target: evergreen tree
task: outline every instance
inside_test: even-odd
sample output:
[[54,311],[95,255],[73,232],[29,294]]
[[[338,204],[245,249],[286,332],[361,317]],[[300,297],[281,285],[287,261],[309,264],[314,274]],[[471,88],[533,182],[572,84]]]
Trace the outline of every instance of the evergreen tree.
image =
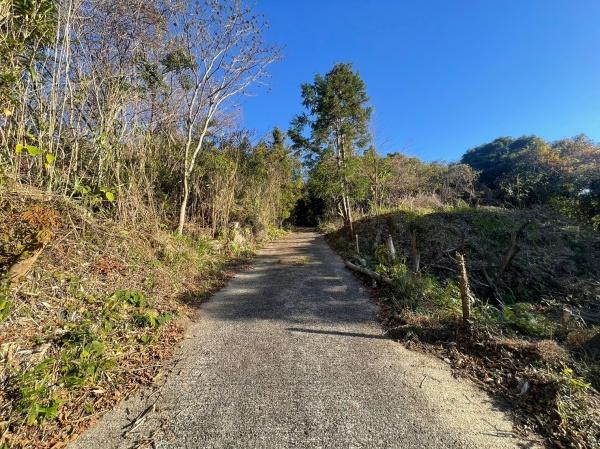
[[[314,161],[321,169],[327,166],[330,170],[330,181],[338,184],[335,189],[327,188],[329,192],[336,191],[338,207],[350,236],[353,232],[351,190],[349,179],[352,159],[358,150],[366,147],[370,140],[368,126],[372,110],[368,105],[369,99],[366,92],[365,84],[358,74],[354,72],[351,65],[341,63],[336,65],[324,76],[316,75],[313,84],[303,84],[301,90],[303,105],[308,111],[294,118],[289,134],[296,150],[303,152],[308,159]],[[334,164],[322,164],[323,160],[333,158]],[[307,127],[311,132],[307,138],[303,133]]]

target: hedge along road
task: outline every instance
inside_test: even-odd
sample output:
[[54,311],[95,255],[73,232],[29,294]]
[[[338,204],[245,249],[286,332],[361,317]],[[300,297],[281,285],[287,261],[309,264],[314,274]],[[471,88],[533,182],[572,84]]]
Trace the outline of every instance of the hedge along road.
[[511,434],[512,424],[484,393],[467,381],[453,378],[449,367],[434,357],[406,350],[401,344],[385,338],[376,320],[377,308],[362,285],[345,268],[342,261],[317,233],[304,231],[293,233],[261,250],[252,268],[238,273],[228,285],[200,308],[199,317],[189,329],[179,353],[177,364],[158,389],[144,391],[121,403],[71,446],[88,449],[144,447],[171,448],[359,448],[516,448],[521,442]]

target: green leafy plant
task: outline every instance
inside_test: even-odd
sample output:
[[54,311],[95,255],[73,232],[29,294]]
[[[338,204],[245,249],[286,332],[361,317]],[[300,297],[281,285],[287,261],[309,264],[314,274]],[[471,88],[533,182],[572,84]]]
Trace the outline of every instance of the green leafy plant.
[[104,188],[100,188],[100,193],[101,191],[105,199],[111,203],[115,201],[116,199],[116,194],[112,191],[108,189]]
[[119,302],[128,304],[132,305],[136,307],[143,307],[146,305],[146,301],[145,297],[143,293],[138,291],[118,290],[113,293],[110,297],[110,299],[115,300]]
[[34,157],[42,154],[43,152],[40,148],[33,145],[22,144],[20,143],[16,145],[15,150],[16,154],[21,154],[25,149],[29,156]]
[[154,309],[150,309],[139,312],[134,315],[134,321],[141,327],[146,327],[157,328],[165,324],[171,320],[173,316],[173,314],[169,312],[164,313],[160,313]]
[[19,380],[19,394],[20,398],[17,404],[18,408],[25,414],[25,422],[30,425],[39,422],[55,419],[57,416],[61,401],[55,397],[51,388],[53,384],[52,380],[56,362],[55,358],[47,358],[21,374]]
[[503,317],[506,324],[525,334],[538,337],[550,337],[554,334],[555,326],[542,314],[535,312],[533,305],[528,303],[518,303],[511,306],[507,306],[503,308]]
[[0,322],[6,319],[8,316],[12,308],[12,302],[5,296],[0,292]]
[[86,204],[92,207],[97,207],[102,205],[106,206],[106,201],[110,204],[116,202],[117,196],[113,189],[111,189],[104,187],[93,187],[82,183],[80,179],[76,177],[75,183],[73,188],[75,192],[79,194]]
[[560,378],[563,384],[567,386],[570,390],[574,390],[578,391],[585,390],[591,388],[591,384],[584,379],[577,377],[572,369],[568,367],[564,367],[560,374]]
[[68,348],[62,355],[62,372],[63,376],[61,381],[66,387],[80,386],[89,383],[95,383],[100,377],[102,373],[114,365],[114,361],[106,354],[106,347],[104,343],[94,338],[88,343],[81,345],[74,345]]

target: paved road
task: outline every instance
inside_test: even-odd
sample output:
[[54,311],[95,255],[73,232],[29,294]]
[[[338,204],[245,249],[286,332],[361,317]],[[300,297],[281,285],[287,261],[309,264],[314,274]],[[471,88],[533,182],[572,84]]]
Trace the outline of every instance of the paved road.
[[[361,285],[348,271],[320,236],[311,232],[296,232],[264,249],[251,269],[243,271],[201,308],[197,322],[190,328],[181,350],[179,363],[160,389],[135,396],[119,406],[79,439],[73,447],[91,449],[143,447],[180,448],[493,448],[516,447],[518,441],[510,436],[511,424],[487,396],[466,381],[454,379],[446,365],[433,357],[408,351],[400,344],[384,338],[376,319],[376,308]],[[121,437],[123,427],[158,398],[156,409],[139,428],[125,438]]]

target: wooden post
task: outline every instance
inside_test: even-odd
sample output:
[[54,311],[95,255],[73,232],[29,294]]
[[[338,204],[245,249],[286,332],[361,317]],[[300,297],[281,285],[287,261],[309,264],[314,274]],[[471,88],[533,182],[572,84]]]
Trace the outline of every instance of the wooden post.
[[564,306],[562,310],[560,322],[561,330],[564,334],[567,334],[569,330],[570,326],[573,321],[574,317],[573,312],[566,306]]
[[460,253],[457,252],[458,273],[459,277],[459,285],[462,304],[463,320],[464,324],[470,325],[470,306],[472,295],[470,290],[469,283],[465,261],[464,256]]
[[356,252],[357,255],[360,255],[359,241],[359,237],[358,234],[355,234],[355,238]]
[[411,232],[411,245],[413,264],[413,268],[415,273],[418,273],[420,269],[420,252],[418,251],[417,244],[417,234],[415,230],[414,230],[412,231]]
[[371,249],[375,250],[379,244],[380,244],[382,235],[382,231],[381,227],[378,227],[376,235],[374,241],[373,248]]
[[396,262],[396,252],[392,236],[391,234],[388,234],[386,245],[387,251],[392,263]]

